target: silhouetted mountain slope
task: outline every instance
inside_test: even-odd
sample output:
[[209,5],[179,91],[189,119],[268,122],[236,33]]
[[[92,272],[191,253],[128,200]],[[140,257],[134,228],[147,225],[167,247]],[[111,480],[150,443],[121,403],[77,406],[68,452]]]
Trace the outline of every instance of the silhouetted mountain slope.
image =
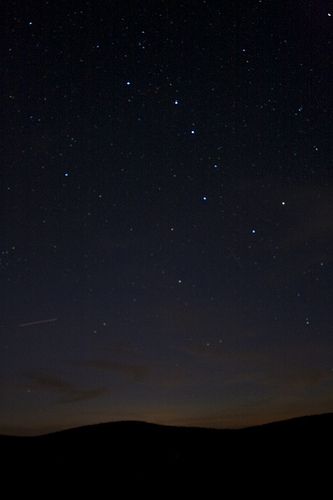
[[245,483],[260,480],[281,481],[282,477],[304,482],[309,474],[330,474],[328,457],[331,452],[332,445],[333,413],[289,420],[241,430],[222,430],[198,428],[171,427],[139,422],[118,422],[77,428],[37,437],[1,437],[0,442],[2,457],[6,457],[6,467],[1,469],[13,474],[36,474],[51,478],[76,478],[80,481],[96,478],[100,481],[111,480],[140,481],[155,481],[159,482],[179,480],[193,485],[198,481],[214,480],[218,478],[226,484],[245,489]]

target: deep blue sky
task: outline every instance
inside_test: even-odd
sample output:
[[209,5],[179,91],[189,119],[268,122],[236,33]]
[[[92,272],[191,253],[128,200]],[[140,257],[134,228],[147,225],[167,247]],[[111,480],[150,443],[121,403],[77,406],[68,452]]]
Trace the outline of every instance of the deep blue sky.
[[1,94],[0,298],[1,302],[0,347],[0,433],[35,433],[81,424],[123,419],[141,419],[161,423],[218,426],[239,426],[304,414],[333,411],[332,258],[333,224],[332,125],[332,5],[327,1],[108,1],[6,1],[1,8],[3,38],[1,48],[2,87]]

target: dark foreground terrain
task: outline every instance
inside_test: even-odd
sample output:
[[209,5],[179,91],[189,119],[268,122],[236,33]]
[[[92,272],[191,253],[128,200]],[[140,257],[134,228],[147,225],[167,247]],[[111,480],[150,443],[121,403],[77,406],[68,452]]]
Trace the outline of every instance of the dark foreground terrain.
[[51,489],[63,484],[70,484],[82,492],[87,488],[103,485],[111,489],[122,484],[123,494],[130,487],[155,484],[162,492],[172,484],[186,485],[193,491],[197,484],[219,484],[221,488],[232,488],[234,492],[252,492],[259,487],[266,488],[268,498],[285,483],[290,481],[305,492],[308,484],[318,483],[318,493],[322,485],[332,477],[333,413],[316,416],[306,417],[240,430],[221,430],[162,426],[140,422],[121,422],[89,426],[36,437],[0,437],[2,479],[24,490],[26,483],[39,485],[43,480]]

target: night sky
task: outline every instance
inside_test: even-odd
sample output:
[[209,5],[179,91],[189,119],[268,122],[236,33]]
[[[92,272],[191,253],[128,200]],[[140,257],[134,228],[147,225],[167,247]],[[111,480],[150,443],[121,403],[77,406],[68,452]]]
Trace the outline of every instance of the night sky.
[[125,419],[171,424],[237,427],[300,415],[333,411],[332,252],[333,234],[332,91],[333,5],[325,0],[254,1],[132,0],[68,1],[9,0],[2,3],[1,83],[0,272],[0,433],[37,433],[79,425]]

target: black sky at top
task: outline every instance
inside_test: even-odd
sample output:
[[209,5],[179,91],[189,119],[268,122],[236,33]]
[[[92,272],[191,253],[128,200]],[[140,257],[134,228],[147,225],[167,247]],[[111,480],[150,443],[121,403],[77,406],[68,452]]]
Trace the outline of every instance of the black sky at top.
[[1,432],[35,432],[96,421],[135,418],[159,422],[213,425],[239,425],[306,413],[332,410],[332,333],[330,308],[332,285],[332,179],[331,88],[332,18],[329,2],[289,1],[207,2],[8,1],[2,8],[1,165],[0,254],[1,346]]

